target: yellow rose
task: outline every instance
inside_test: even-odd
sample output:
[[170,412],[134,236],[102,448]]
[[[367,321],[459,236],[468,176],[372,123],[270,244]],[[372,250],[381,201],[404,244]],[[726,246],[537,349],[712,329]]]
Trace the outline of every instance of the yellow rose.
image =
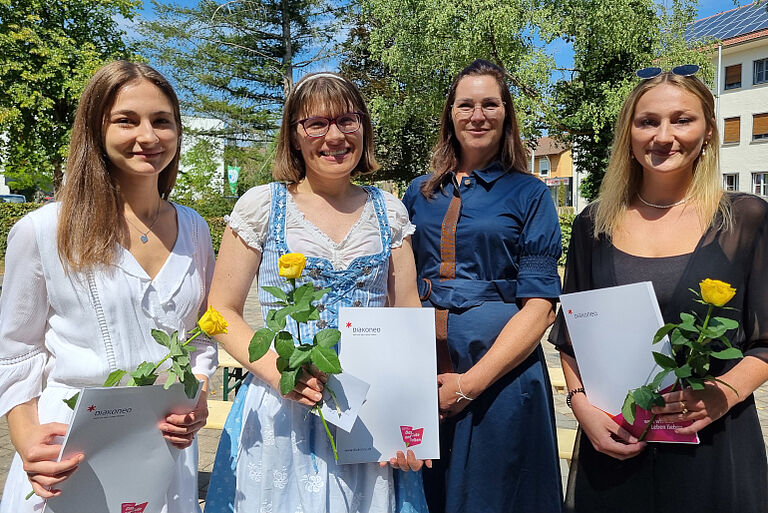
[[700,282],[700,287],[702,298],[705,302],[714,306],[721,307],[730,301],[734,297],[736,290],[728,283],[718,280],[714,280],[708,278]]
[[299,278],[301,275],[306,263],[306,257],[300,253],[288,253],[279,257],[279,275],[285,278],[292,279]]
[[227,333],[227,328],[228,324],[221,314],[210,305],[207,310],[203,315],[198,322],[198,325],[203,332],[205,332],[208,336],[212,336],[223,333]]

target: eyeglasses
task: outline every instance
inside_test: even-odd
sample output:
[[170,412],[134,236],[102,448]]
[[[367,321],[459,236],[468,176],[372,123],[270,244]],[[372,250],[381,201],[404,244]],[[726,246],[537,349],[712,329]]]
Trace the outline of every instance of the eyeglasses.
[[[700,70],[700,66],[694,64],[678,65],[670,70],[672,73],[678,76],[687,77],[695,75]],[[654,78],[663,72],[662,68],[658,67],[648,67],[635,71],[635,73],[640,79],[647,80]]]
[[296,123],[302,126],[307,136],[313,138],[323,137],[327,134],[330,128],[331,124],[335,124],[340,132],[346,134],[353,133],[360,129],[362,112],[349,112],[332,118],[321,116],[315,116],[299,120]]
[[478,104],[463,100],[452,105],[452,108],[462,117],[468,117],[472,116],[477,108],[481,108],[483,114],[487,117],[494,117],[502,112],[505,104],[502,100],[490,99]]

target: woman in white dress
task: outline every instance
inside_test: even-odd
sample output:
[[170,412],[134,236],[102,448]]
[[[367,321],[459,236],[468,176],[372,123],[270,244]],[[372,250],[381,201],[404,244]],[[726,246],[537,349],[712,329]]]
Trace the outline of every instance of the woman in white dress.
[[[372,128],[364,102],[354,85],[336,74],[321,73],[302,78],[286,101],[273,175],[278,182],[252,188],[235,205],[222,241],[210,302],[229,322],[228,334],[216,339],[251,372],[238,394],[223,432],[206,501],[207,513],[241,512],[320,513],[426,512],[420,475],[391,468],[419,470],[422,463],[401,452],[385,467],[375,463],[337,466],[321,421],[307,410],[321,398],[322,375],[303,375],[291,393],[281,396],[274,350],[256,362],[249,362],[248,343],[255,331],[242,319],[243,306],[254,277],[258,276],[263,316],[280,305],[261,286],[287,287],[286,281],[278,276],[278,258],[289,252],[301,252],[308,257],[305,270],[316,286],[331,289],[319,302],[320,319],[302,327],[302,339],[310,339],[319,328],[336,327],[339,306],[420,306],[410,236],[414,231],[404,207],[395,197],[374,187],[361,187],[350,182],[353,175],[372,172],[378,167],[373,156]],[[286,326],[295,331],[294,322]]]
[[[143,361],[158,361],[167,351],[151,338],[151,329],[183,332],[194,327],[205,301],[214,263],[208,225],[192,210],[166,201],[177,174],[181,128],[178,101],[169,83],[151,67],[118,60],[98,70],[84,89],[75,119],[64,186],[57,203],[48,204],[21,219],[9,234],[3,288],[0,300],[0,414],[6,414],[11,438],[17,453],[10,468],[0,506],[1,513],[41,512],[45,499],[61,494],[58,486],[74,472],[87,454],[56,462],[72,411],[61,400],[71,397],[79,386],[100,386],[114,369],[132,370]],[[206,383],[195,410],[183,415],[169,415],[159,427],[164,437],[181,451],[175,471],[170,477],[165,512],[189,513],[200,510],[197,499],[197,452],[194,436],[207,419],[206,396],[207,380],[216,367],[216,351],[211,341],[197,339],[192,357],[193,372]],[[36,495],[24,500],[31,489]]]

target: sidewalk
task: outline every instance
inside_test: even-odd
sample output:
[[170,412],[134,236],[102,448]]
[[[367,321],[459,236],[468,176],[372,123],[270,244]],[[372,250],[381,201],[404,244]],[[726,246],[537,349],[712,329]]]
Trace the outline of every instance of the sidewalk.
[[[206,494],[220,434],[219,430],[203,429],[198,435],[199,451],[199,496],[202,504]],[[4,417],[0,422],[0,483],[4,483],[14,452],[10,441],[6,422]],[[577,424],[570,410],[565,403],[565,394],[554,392],[555,406],[555,414],[557,427],[575,429]],[[766,447],[768,447],[768,384],[758,389],[755,393],[755,398]],[[253,284],[245,306],[244,315],[247,321],[253,326],[262,326],[262,321],[260,308],[258,304],[256,284]],[[222,396],[222,372],[220,368],[214,376],[211,385],[211,391],[210,400],[220,400]],[[558,354],[552,345],[544,341],[543,346],[548,365],[552,367],[560,367]],[[563,484],[567,481],[567,466],[561,459],[561,469],[563,473]]]

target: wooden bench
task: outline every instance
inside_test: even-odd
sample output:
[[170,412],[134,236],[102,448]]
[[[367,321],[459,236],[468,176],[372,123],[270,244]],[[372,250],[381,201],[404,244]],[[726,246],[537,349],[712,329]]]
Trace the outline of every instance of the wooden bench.
[[228,401],[230,392],[237,392],[247,374],[240,363],[227,352],[219,346],[218,351],[219,367],[223,368],[223,401]]
[[559,458],[568,461],[572,459],[575,442],[577,431],[576,429],[562,428],[557,428],[557,434],[559,453]]
[[209,413],[205,428],[222,430],[224,426],[225,422],[233,403],[231,401],[213,400],[208,399],[207,404]]
[[551,384],[553,388],[560,393],[565,393],[566,389],[566,383],[565,379],[564,374],[561,368],[557,367],[548,367],[548,370]]

